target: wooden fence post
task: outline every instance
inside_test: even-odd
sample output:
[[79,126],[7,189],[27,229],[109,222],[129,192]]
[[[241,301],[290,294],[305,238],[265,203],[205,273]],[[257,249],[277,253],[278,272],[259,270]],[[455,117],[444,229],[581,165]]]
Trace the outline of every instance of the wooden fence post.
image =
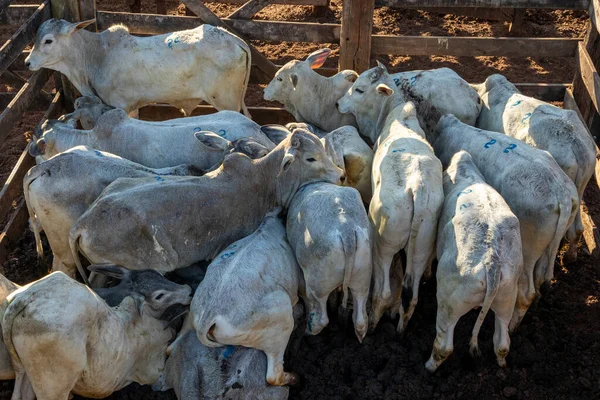
[[[51,0],[52,17],[64,19],[72,22],[88,20],[96,17],[96,0]],[[60,83],[57,82],[57,88],[61,87],[64,95],[64,107],[66,111],[72,111],[73,107],[73,103],[79,94],[75,88],[64,75],[60,75],[61,77]],[[97,24],[93,23],[85,29],[96,32],[97,28]],[[56,79],[58,74],[54,74]]]
[[371,45],[371,41],[373,22],[374,4],[374,0],[344,0],[341,23],[340,46],[339,69],[351,69],[360,73],[368,69],[370,65]]
[[[600,117],[589,94],[583,81],[579,54],[578,53],[576,65],[576,72],[573,84],[573,95],[585,122],[589,128],[590,132],[597,142],[600,140]],[[600,71],[600,36],[599,32],[600,26],[600,0],[592,0],[590,3],[589,15],[590,14],[587,31],[583,44],[589,55],[595,69]]]

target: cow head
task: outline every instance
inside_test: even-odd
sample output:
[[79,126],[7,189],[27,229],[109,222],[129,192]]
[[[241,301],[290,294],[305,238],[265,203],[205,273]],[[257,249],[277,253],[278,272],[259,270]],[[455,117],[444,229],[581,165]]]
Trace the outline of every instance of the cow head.
[[299,84],[302,84],[301,80],[308,74],[317,74],[311,70],[321,67],[331,52],[327,47],[316,51],[310,54],[305,61],[294,60],[287,63],[276,73],[273,79],[264,90],[264,99],[268,101],[277,101],[285,104],[289,98],[292,92],[296,90]]
[[32,71],[36,71],[42,68],[56,69],[55,66],[63,60],[64,54],[74,51],[71,45],[71,35],[81,29],[82,29],[95,22],[95,19],[86,21],[71,23],[67,21],[53,18],[48,20],[42,24],[38,30],[35,42],[30,54],[25,61],[26,66]]
[[87,268],[91,271],[103,275],[115,278],[120,280],[119,285],[105,289],[97,289],[98,295],[104,298],[111,298],[113,302],[119,303],[126,297],[132,297],[135,301],[141,316],[145,312],[149,312],[151,316],[159,319],[170,306],[177,304],[188,305],[191,301],[192,289],[187,285],[179,285],[168,280],[159,273],[153,270],[131,271],[125,268],[112,264],[110,265],[93,265]]

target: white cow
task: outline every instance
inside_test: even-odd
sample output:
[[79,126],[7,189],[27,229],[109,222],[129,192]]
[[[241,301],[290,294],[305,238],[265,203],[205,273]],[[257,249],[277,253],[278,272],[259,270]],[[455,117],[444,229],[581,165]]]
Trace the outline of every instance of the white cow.
[[461,317],[475,307],[483,307],[474,326],[471,342],[471,353],[478,353],[478,332],[490,308],[495,312],[494,348],[498,364],[502,367],[506,366],[506,358],[510,345],[508,328],[513,312],[518,289],[518,281],[522,271],[523,263],[519,222],[499,193],[487,184],[468,153],[462,151],[454,154],[444,175],[445,202],[440,219],[437,240],[437,257],[439,261],[437,269],[437,334],[430,359],[426,362],[426,368],[433,373],[453,351],[453,335],[456,324]]
[[499,192],[519,220],[521,232],[524,267],[519,283],[519,291],[512,319],[509,327],[511,331],[516,328],[544,283],[549,283],[553,276],[554,262],[562,238],[575,217],[579,203],[577,191],[572,181],[568,178],[548,152],[537,149],[507,135],[475,128],[462,123],[452,115],[445,115],[439,122],[436,134],[438,138],[432,142],[438,156],[445,166],[449,163],[453,155],[461,150],[467,151],[472,157],[473,161],[489,185]]
[[266,381],[272,385],[294,385],[297,381],[297,375],[284,371],[283,364],[284,353],[294,327],[293,306],[298,302],[298,281],[299,269],[293,252],[286,239],[285,227],[277,216],[281,209],[277,208],[267,214],[263,222],[254,233],[230,245],[218,255],[209,267],[205,277],[195,293],[191,306],[191,314],[194,328],[201,343],[210,347],[219,347],[225,345],[235,345],[249,347],[264,351],[267,356],[267,368]]
[[78,121],[82,128],[82,129],[89,130],[93,129],[99,118],[105,113],[115,108],[114,107],[104,104],[101,99],[95,96],[84,96],[77,98],[74,102],[74,112],[62,116],[58,119],[63,122],[72,121],[74,126],[75,128]]
[[[373,314],[370,318],[370,327],[375,327],[386,308],[391,308],[392,315],[400,311],[399,332],[404,330],[417,304],[420,281],[424,273],[429,270],[435,254],[435,239],[438,218],[444,198],[442,184],[442,167],[419,124],[414,105],[410,103],[404,103],[404,99],[392,89],[393,80],[382,64],[363,73],[339,102],[340,111],[353,113],[357,119],[360,131],[374,139],[376,147],[372,170],[373,198],[370,204],[369,215],[375,229],[373,263]],[[395,265],[391,272],[393,256],[402,249],[406,250],[407,260],[403,281],[401,265]]]
[[164,367],[167,344],[174,337],[174,329],[170,328],[168,322],[160,319],[166,309],[175,304],[190,304],[191,288],[170,282],[155,271],[130,272],[115,266],[94,267],[96,272],[127,278],[133,276],[129,281],[130,286],[119,306],[114,308],[109,307],[106,302],[87,287],[77,282],[61,272],[55,272],[10,294],[2,306],[2,335],[11,356],[16,375],[15,389],[12,399],[23,399],[22,382],[28,377],[38,400],[51,400],[68,399],[71,393],[94,398],[103,398],[135,381],[142,384],[150,384],[157,380]]
[[121,109],[114,109],[103,114],[92,130],[80,130],[73,128],[72,124],[49,119],[42,126],[42,137],[30,146],[30,153],[34,156],[42,155],[46,159],[76,146],[83,145],[114,154],[150,168],[165,168],[186,163],[206,171],[223,158],[223,146],[210,146],[204,139],[207,132],[213,132],[231,142],[248,136],[269,149],[275,148],[273,144],[262,132],[259,125],[239,113],[230,111],[222,111],[215,114],[158,122],[141,121],[131,118]]
[[[331,51],[326,48],[311,53],[305,61],[290,61],[279,70],[264,91],[264,99],[281,102],[298,122],[310,123],[325,131],[331,131],[344,125],[360,126],[350,114],[342,114],[336,107],[336,103],[348,90],[357,79],[357,75],[354,71],[344,70],[329,78],[320,75],[311,69],[320,68]],[[448,68],[402,72],[391,75],[393,82],[392,86],[403,93],[407,100],[417,103],[424,100],[431,103],[441,114],[451,113],[457,116],[463,122],[474,125],[481,109],[481,101],[476,91],[454,71]],[[376,139],[370,137],[373,144]],[[361,130],[361,135],[368,135]]]
[[106,104],[123,109],[128,113],[150,103],[160,102],[173,104],[189,115],[198,103],[203,100],[214,106],[218,110],[242,111],[249,116],[244,102],[251,66],[251,56],[249,47],[242,39],[221,28],[203,24],[194,29],[147,37],[132,36],[124,25],[115,25],[100,33],[89,32],[83,29],[96,20],[72,23],[58,19],[50,19],[39,27],[33,49],[24,63],[33,71],[43,68],[49,68],[63,73],[83,96],[97,96]]
[[365,204],[369,204],[372,196],[371,179],[371,168],[374,156],[373,151],[360,136],[356,128],[349,126],[344,126],[328,133],[321,131],[313,126],[305,123],[290,123],[284,127],[280,125],[265,125],[260,128],[276,145],[296,130],[307,130],[318,136],[325,147],[326,152],[338,167],[345,170],[346,178],[342,185],[352,187],[356,189],[360,192],[362,199]]
[[[504,133],[535,147],[548,151],[567,175],[574,182],[581,201],[585,189],[596,168],[600,168],[600,164],[596,161],[597,146],[575,111],[562,109],[547,103],[521,94],[518,89],[503,76],[497,74],[489,76],[482,85],[474,85],[478,90],[484,105],[476,126],[482,129]],[[574,222],[566,233],[569,244],[569,251],[565,256],[565,260],[574,261],[577,257],[577,245],[584,229],[579,210]]]
[[307,307],[307,332],[315,336],[328,324],[327,303],[330,294],[341,286],[344,293],[342,308],[346,308],[349,288],[353,299],[353,318],[356,336],[361,343],[368,329],[367,302],[371,280],[372,266],[371,246],[372,242],[371,226],[357,189],[340,187],[329,183],[313,183],[300,188],[292,200],[288,213],[286,226],[288,238],[303,273],[304,284],[300,291]]
[[284,65],[275,75],[273,79],[264,90],[264,99],[270,101],[277,101],[283,104],[287,111],[291,113],[298,122],[306,122],[312,124],[325,131],[332,131],[345,125],[351,125],[356,126],[356,122],[353,116],[340,113],[336,108],[336,102],[347,90],[357,78],[356,72],[348,70],[341,71],[332,77],[325,77],[312,70],[322,66],[332,50],[325,48],[312,53],[303,61],[293,60]]

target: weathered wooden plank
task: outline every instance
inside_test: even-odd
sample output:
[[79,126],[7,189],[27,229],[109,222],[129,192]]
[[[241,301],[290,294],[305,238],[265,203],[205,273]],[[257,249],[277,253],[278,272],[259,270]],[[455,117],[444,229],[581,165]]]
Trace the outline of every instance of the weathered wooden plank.
[[[284,124],[295,120],[284,108],[268,107],[248,107],[253,120],[259,124]],[[139,118],[143,120],[158,121],[182,117],[181,111],[169,105],[158,104],[142,107],[139,111]],[[192,114],[194,116],[211,114],[217,111],[211,106],[201,105],[196,107]]]
[[10,5],[5,13],[0,13],[0,24],[11,25],[21,25],[27,21],[35,11],[39,5],[35,4],[28,4],[26,5]]
[[[600,233],[597,227],[592,219],[589,214],[583,211],[583,208],[581,211],[581,215],[584,228],[583,237],[588,251],[592,258],[596,259],[600,259]],[[595,267],[599,270],[599,265]]]
[[381,54],[424,55],[482,56],[533,57],[571,57],[576,54],[578,43],[582,40],[575,38],[523,38],[501,37],[460,37],[418,36],[393,36],[373,35],[372,44],[372,54]]
[[[271,4],[292,5],[319,6],[327,6],[328,4],[327,0],[273,0]],[[234,4],[244,4],[249,0],[206,0],[207,3],[214,2]]]
[[589,54],[584,46],[580,42],[578,56],[579,66],[579,70],[581,74],[581,77],[589,95],[595,107],[597,112],[600,111],[600,78],[596,70]]
[[[243,20],[223,19],[222,21],[249,40],[284,41],[325,43],[338,43],[340,36],[340,24],[325,24],[294,22],[251,20]],[[195,17],[170,16],[151,14],[137,14],[99,11],[97,15],[98,29],[103,30],[117,23],[125,24],[129,28],[131,33],[138,34],[162,34],[178,30],[195,28],[202,23],[202,19]],[[253,52],[252,59],[257,61]]]
[[[21,199],[16,208],[15,211],[4,228],[0,233],[0,265],[4,264],[8,256],[27,227],[28,219],[28,215],[24,199]],[[3,274],[4,271],[1,266],[0,270]]]
[[563,101],[566,89],[570,87],[570,84],[566,83],[558,84],[534,83],[515,83],[515,86],[525,95],[537,98],[538,99],[549,102],[554,101]]
[[[40,93],[33,101],[29,107],[29,111],[43,111],[47,109],[51,103],[52,99],[52,95],[43,93]],[[0,92],[0,110],[4,110],[17,94],[16,92]]]
[[563,107],[564,109],[576,111],[576,112],[583,123],[585,124],[585,121],[573,96],[572,91],[569,87],[565,91],[565,95],[563,101]]
[[374,0],[344,0],[342,10],[339,66],[340,70],[349,69],[354,70],[360,73],[368,69],[370,64],[373,20],[374,4]]
[[50,18],[49,0],[45,0],[36,10],[26,22],[26,23],[22,25],[0,49],[0,73],[7,69],[12,63],[21,53],[24,49],[35,37],[38,28],[46,19]]
[[514,9],[513,17],[511,23],[510,22],[509,32],[513,33],[513,34],[522,26],[526,13],[526,9],[522,8],[518,8],[520,9]]
[[[583,117],[585,122],[593,136],[600,138],[600,116],[597,111],[595,106],[591,99],[586,86],[582,78],[580,63],[576,61],[576,71],[573,83],[573,95]],[[592,22],[588,22],[587,31],[584,41],[584,45],[589,55],[593,65],[597,72],[600,68],[600,35],[597,29],[592,26]]]
[[590,0],[376,0],[376,5],[398,8],[415,8],[424,9],[430,7],[474,7],[497,8],[539,8],[588,10]]
[[9,104],[5,110],[0,115],[0,143],[4,141],[10,130],[17,121],[33,102],[49,78],[52,74],[52,71],[47,69],[42,69],[36,72],[21,89],[13,100]]
[[[205,5],[199,0],[183,0],[182,2],[199,17],[205,22],[215,26],[222,27],[239,36],[244,38],[244,35],[240,33],[230,25],[222,20]],[[258,66],[264,73],[271,77],[274,76],[277,70],[274,64],[258,51],[255,47],[248,43],[251,52],[251,56],[254,64]]]
[[230,14],[227,18],[230,19],[250,19],[257,13],[271,3],[271,0],[250,0],[243,5],[234,12]]
[[8,215],[12,208],[12,203],[15,202],[22,191],[23,182],[23,178],[28,170],[35,164],[35,159],[29,155],[27,151],[23,151],[10,175],[4,184],[2,189],[0,192],[0,222]]
[[9,6],[14,0],[0,0],[0,15],[1,15],[5,14]]
[[432,13],[451,14],[471,17],[488,20],[504,21],[508,21],[512,19],[514,15],[514,9],[510,8],[489,8],[467,7],[436,7],[434,8],[426,8],[425,10]]
[[[78,1],[80,20],[85,21],[93,19],[96,17],[96,0],[80,0]],[[96,32],[97,28],[96,23],[92,23],[85,28],[89,31]]]

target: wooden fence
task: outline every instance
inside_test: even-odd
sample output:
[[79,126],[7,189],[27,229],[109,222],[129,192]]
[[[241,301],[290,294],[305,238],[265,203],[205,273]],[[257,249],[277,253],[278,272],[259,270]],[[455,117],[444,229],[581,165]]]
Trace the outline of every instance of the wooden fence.
[[[573,83],[551,84],[517,83],[518,88],[526,94],[548,101],[564,101],[565,108],[577,110],[595,138],[599,136],[600,79],[597,72],[600,62],[600,0],[344,0],[341,24],[330,24],[253,20],[254,15],[270,4],[327,6],[329,0],[221,0],[241,6],[226,18],[219,18],[200,0],[181,0],[193,16],[167,16],[163,0],[157,0],[157,14],[125,13],[97,10],[95,0],[47,0],[41,5],[10,5],[11,0],[0,0],[0,24],[22,25],[0,49],[0,75],[19,84],[20,77],[11,70],[22,69],[26,46],[31,43],[40,24],[51,16],[76,21],[96,18],[96,23],[87,29],[102,30],[116,23],[125,23],[133,34],[158,34],[194,27],[203,22],[224,27],[247,40],[305,42],[324,44],[340,43],[339,69],[319,69],[322,74],[331,75],[342,69],[353,69],[360,72],[370,67],[372,55],[426,55],[540,57],[573,57],[577,70]],[[492,38],[470,37],[394,36],[372,34],[373,14],[376,6],[426,9],[432,11],[458,13],[486,18],[512,21],[513,25],[522,20],[525,10],[539,8],[589,10],[591,17],[585,39],[517,37],[498,37]],[[58,91],[54,97],[40,90],[53,74],[45,69],[35,73],[22,86],[18,93],[0,93],[0,143],[5,140],[11,127],[29,108],[48,109],[44,118],[53,117],[69,107],[75,93],[68,81],[54,73]],[[4,262],[6,255],[26,226],[27,215],[22,198],[22,178],[34,161],[24,150],[0,194],[0,220],[7,222],[0,236],[0,264]],[[252,46],[253,63],[251,83],[268,83],[280,66],[274,64]],[[250,111],[257,123],[284,123],[291,120],[291,116],[281,108],[251,106]],[[159,120],[181,116],[176,108],[165,105],[152,105],[140,109],[140,119]],[[591,220],[587,220],[586,238],[599,235]],[[215,112],[211,106],[197,106],[194,115]],[[139,9],[137,0],[126,0],[133,10]]]

